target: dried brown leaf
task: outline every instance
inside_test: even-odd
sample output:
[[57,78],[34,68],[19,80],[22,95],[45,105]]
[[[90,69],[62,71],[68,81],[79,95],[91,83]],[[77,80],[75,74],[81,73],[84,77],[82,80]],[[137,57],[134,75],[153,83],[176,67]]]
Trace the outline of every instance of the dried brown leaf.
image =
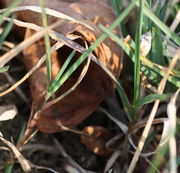
[[106,129],[100,126],[88,126],[83,129],[83,132],[87,134],[89,136],[81,135],[81,140],[82,142],[88,149],[96,154],[104,156],[109,156],[112,152],[107,149],[106,146],[107,141],[113,137],[113,134]]
[[[39,113],[38,117],[36,117],[34,125],[35,123],[39,130],[49,133],[63,130],[57,124],[61,124],[64,126],[71,127],[80,123],[92,113],[104,99],[111,96],[114,89],[114,85],[110,78],[103,69],[93,62],[91,62],[87,73],[84,78],[74,91],[69,94],[60,101]],[[89,1],[91,0],[72,1],[54,0],[49,3],[49,0],[45,0],[46,7],[73,18],[86,24],[94,29],[94,30],[89,29],[83,25],[67,20],[48,15],[48,24],[50,25],[60,19],[60,25],[53,30],[67,37],[73,34],[81,37],[74,41],[84,47],[86,41],[90,46],[100,36],[101,32],[96,25],[102,24],[107,27],[112,23],[115,18],[112,8],[108,5],[108,1]],[[118,47],[116,43],[109,38],[108,38],[96,48],[93,53],[97,58],[97,60],[109,70],[116,78],[119,76],[122,66],[122,53],[120,47]],[[34,102],[34,108],[36,111],[44,98],[44,94],[46,90],[46,66],[44,63],[36,72],[31,75],[30,80],[30,87],[32,98]],[[29,71],[39,60],[45,53],[44,39],[40,39],[24,50],[24,62],[27,70]],[[52,54],[52,76],[54,79],[64,62],[72,50],[73,44],[71,44],[71,48],[64,46]],[[24,11],[19,11],[16,13],[18,19],[41,26],[42,24],[41,14],[28,10]],[[56,98],[64,93],[75,84],[78,79],[80,74],[86,63],[85,61],[68,79],[57,92],[54,96]],[[27,6],[38,6],[38,0],[26,0],[20,5]],[[29,39],[36,32],[29,29],[27,29],[25,39]],[[82,54],[77,52],[72,63]],[[113,31],[116,34],[118,34],[118,29]]]

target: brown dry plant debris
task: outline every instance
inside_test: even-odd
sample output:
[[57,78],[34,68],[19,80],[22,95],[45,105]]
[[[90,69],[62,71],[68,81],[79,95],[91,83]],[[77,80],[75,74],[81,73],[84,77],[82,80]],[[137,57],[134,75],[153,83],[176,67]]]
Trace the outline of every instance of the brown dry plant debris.
[[[57,103],[42,111],[40,113],[35,123],[38,129],[43,132],[50,133],[63,130],[57,124],[61,124],[64,126],[71,127],[79,124],[93,112],[103,100],[112,97],[114,88],[113,83],[107,74],[97,65],[91,61],[88,71],[84,78],[74,91],[73,91],[68,95]],[[86,24],[87,24],[94,29],[92,30],[80,24],[74,23],[65,19],[61,19],[60,25],[54,29],[57,32],[66,36],[73,34],[81,37],[74,41],[83,46],[85,46],[85,41],[90,45],[100,36],[101,32],[97,26],[102,24],[108,27],[115,18],[112,8],[108,5],[108,1],[104,0],[105,1],[92,0],[94,1],[86,0],[67,1],[61,0],[53,0],[49,4],[49,0],[45,0],[46,7],[60,12]],[[122,66],[122,52],[115,42],[108,38],[93,51],[99,62],[105,65],[118,79]],[[46,90],[46,66],[44,63],[30,78],[30,88],[32,97],[34,104],[34,110],[37,110],[44,97],[44,93]],[[41,39],[24,50],[24,58],[23,60],[28,71],[34,66],[45,53],[44,39]],[[52,76],[54,79],[60,69],[70,53],[71,53],[72,49],[66,46],[64,46],[52,54]],[[35,23],[37,25],[42,25],[41,15],[42,14],[28,10],[16,12],[18,19],[27,22]],[[68,79],[56,93],[54,96],[55,98],[65,92],[75,84],[86,62],[84,62]],[[39,5],[37,0],[26,0],[20,5],[25,6]],[[30,37],[36,32],[27,28],[25,36],[25,40]],[[59,20],[58,18],[48,15],[48,23],[49,25]],[[76,53],[73,62],[81,55],[80,53]],[[118,35],[118,29],[113,32]],[[51,44],[55,43],[52,39]]]
[[112,153],[112,151],[109,151],[106,146],[107,141],[111,139],[114,135],[109,131],[105,128],[100,126],[88,126],[83,129],[84,134],[85,132],[89,136],[81,135],[81,140],[84,145],[91,151],[99,155],[105,156],[107,157],[111,155]]

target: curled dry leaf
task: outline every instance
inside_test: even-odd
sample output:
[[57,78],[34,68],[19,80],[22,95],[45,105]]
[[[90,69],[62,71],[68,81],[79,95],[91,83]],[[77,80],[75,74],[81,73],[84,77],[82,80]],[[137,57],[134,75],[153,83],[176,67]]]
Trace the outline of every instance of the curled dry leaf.
[[[40,113],[35,123],[38,129],[44,132],[50,133],[63,130],[56,124],[61,124],[64,126],[71,127],[80,123],[92,113],[105,98],[111,97],[114,89],[113,83],[108,75],[97,65],[93,62],[91,62],[87,73],[84,78],[74,91],[73,91],[68,95],[57,103],[42,111]],[[89,29],[83,25],[75,23],[64,19],[59,19],[55,17],[48,15],[48,23],[49,25],[59,20],[61,20],[61,24],[56,28],[54,30],[65,36],[73,34],[78,36],[81,38],[76,39],[75,42],[85,47],[85,41],[90,45],[100,36],[101,32],[96,25],[102,24],[107,27],[112,23],[115,18],[112,8],[108,4],[107,0],[102,1],[94,0],[93,1],[87,0],[66,1],[64,0],[53,0],[49,4],[49,0],[45,0],[46,7],[60,12],[86,24],[93,28],[93,30]],[[96,48],[93,53],[102,64],[104,65],[117,77],[119,76],[122,66],[122,53],[120,47],[113,41],[109,38],[108,38]],[[30,88],[32,97],[36,110],[44,98],[44,92],[46,89],[46,66],[44,63],[30,78]],[[27,70],[29,70],[37,63],[41,56],[45,54],[44,40],[41,39],[24,50],[24,62]],[[72,52],[72,49],[66,46],[64,46],[52,54],[52,77],[54,78],[57,74],[70,53]],[[18,19],[23,21],[35,23],[37,25],[42,25],[41,14],[28,10],[24,11],[18,11],[17,14]],[[84,62],[68,79],[56,93],[54,97],[57,97],[73,86],[77,80],[86,62]],[[38,5],[38,0],[25,0],[22,4],[24,6],[29,5]],[[31,37],[35,31],[28,29],[26,31],[25,39]],[[72,63],[82,54],[76,53]],[[114,33],[118,35],[118,29],[113,31]]]
[[85,127],[83,130],[84,133],[88,135],[87,136],[83,135],[81,135],[81,140],[82,142],[88,149],[96,154],[103,156],[111,156],[109,155],[113,153],[106,148],[106,144],[113,136],[113,134],[108,131],[108,130],[103,127],[99,126],[87,126],[89,127]]

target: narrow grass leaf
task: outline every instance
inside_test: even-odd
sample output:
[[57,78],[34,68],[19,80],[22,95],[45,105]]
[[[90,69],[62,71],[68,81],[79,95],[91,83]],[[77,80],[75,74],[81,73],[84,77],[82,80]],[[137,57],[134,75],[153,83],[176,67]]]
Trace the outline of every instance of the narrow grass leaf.
[[144,105],[147,104],[154,102],[156,100],[165,100],[169,97],[165,94],[151,94],[141,99],[137,100],[134,104],[135,107],[139,107]]
[[[151,31],[152,27],[152,22],[148,17],[144,15],[143,18],[143,32],[145,33],[149,31]],[[152,0],[147,0],[147,2],[145,3],[150,9],[152,5]]]
[[[158,75],[163,76],[167,73],[164,71],[152,62],[146,58],[145,57],[141,57],[141,59],[144,65],[141,65],[141,71],[145,73],[148,77],[148,79],[149,79],[155,82],[157,82],[153,80],[157,80]],[[132,39],[130,45],[128,43],[128,45],[126,44],[119,38],[106,28],[104,26],[100,25],[99,28],[109,36],[115,40],[123,49],[126,53],[131,59],[134,63],[135,59],[134,52],[135,44]],[[178,78],[171,76],[169,76],[168,79],[168,81],[175,85],[175,86],[179,88],[180,86],[180,82]],[[159,81],[160,80],[156,81],[159,82]]]
[[[11,22],[8,22],[6,26],[3,31],[3,32],[0,37],[0,47],[1,47],[4,41],[10,32],[12,28],[13,24],[13,21],[9,21]],[[14,17],[13,16],[13,18],[14,18]]]
[[61,69],[58,74],[57,74],[55,78],[49,87],[49,89],[47,93],[46,100],[48,100],[59,88],[60,87],[59,82],[61,77],[69,64],[74,56],[76,52],[77,51],[73,50],[66,60],[61,68]]
[[[159,28],[156,24],[152,24],[151,28],[149,29],[152,30],[153,37],[152,42],[152,47],[149,58],[150,60],[158,64],[165,65],[165,60],[163,54],[163,41],[162,34]],[[163,7],[162,8],[162,3],[163,2],[159,1],[155,10],[155,14],[159,19],[161,14],[163,12],[161,11]],[[149,17],[148,19],[150,20]]]
[[[116,12],[117,16],[119,16],[121,14],[122,10],[121,6],[122,4],[122,0],[112,0],[112,4]],[[124,21],[123,20],[120,24],[120,32],[121,32],[123,37],[124,37],[128,34],[127,33],[126,29],[124,25]]]
[[128,118],[130,122],[133,122],[135,118],[134,115],[134,110],[128,99],[128,98],[123,88],[119,82],[118,84],[116,83],[118,93],[121,99],[124,109],[124,110],[127,114]]
[[120,6],[122,2],[122,0],[112,0],[112,4],[115,10],[117,15],[121,14],[120,13]]
[[7,164],[5,168],[4,173],[12,173],[14,166],[13,162],[12,164]]
[[143,20],[144,1],[145,0],[140,0],[140,6],[138,16],[137,26],[136,30],[135,43],[135,55],[134,72],[134,102],[136,102],[138,100],[139,96],[140,78],[140,43],[142,30]]
[[[48,33],[46,32],[44,36],[45,40],[46,54],[46,59],[47,75],[47,88],[48,90],[51,80],[52,76],[51,61],[50,45],[50,41]],[[42,22],[45,29],[47,29],[48,26],[46,13],[45,9],[45,5],[44,0],[39,0],[39,1],[41,8],[42,12],[41,14],[42,18]]]
[[0,69],[0,73],[7,72],[9,70],[9,66],[5,66],[1,68]]
[[152,60],[154,62],[158,64],[165,65],[165,60],[163,54],[163,47],[162,43],[163,43],[162,35],[159,28],[156,26],[154,26],[155,30],[153,33],[152,46],[150,60]]
[[[4,173],[12,173],[13,172],[14,164],[15,163],[10,163],[12,164],[7,164],[5,168]],[[22,137],[24,133],[26,126],[25,124],[24,124],[19,135],[17,143],[18,143],[18,140],[19,142]]]
[[166,16],[169,3],[169,0],[165,0],[165,1],[162,7],[160,12],[159,19],[162,21],[164,21],[165,17]]
[[144,6],[144,14],[152,20],[152,22],[156,24],[159,28],[160,29],[173,41],[179,46],[180,46],[180,37],[170,30],[160,19],[153,14],[153,13],[148,7]]
[[164,163],[163,161],[166,154],[168,150],[168,146],[167,143],[164,147],[158,150],[157,151],[152,160],[152,165],[150,165],[146,172],[149,173],[157,173],[156,169],[157,171]]
[[[87,60],[87,62],[85,66],[83,68],[77,80],[73,85],[74,86],[72,86],[66,91],[56,98],[50,101],[45,103],[45,106],[44,104],[41,110],[47,109],[49,107],[58,102],[68,95],[73,91],[74,91],[84,78],[89,68],[89,67],[91,60],[90,55]],[[48,99],[48,97],[45,98]]]

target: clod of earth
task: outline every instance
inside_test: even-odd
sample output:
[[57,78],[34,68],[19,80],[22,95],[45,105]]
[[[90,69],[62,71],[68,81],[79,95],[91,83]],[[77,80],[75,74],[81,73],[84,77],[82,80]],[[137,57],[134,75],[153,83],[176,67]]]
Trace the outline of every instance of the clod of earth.
[[[35,124],[38,129],[43,132],[51,133],[63,130],[58,124],[69,127],[72,127],[79,124],[93,112],[104,99],[111,97],[115,87],[112,81],[105,71],[101,69],[98,65],[91,61],[88,71],[84,78],[74,91],[55,104],[40,112]],[[73,41],[85,47],[85,42],[89,45],[93,44],[96,39],[100,36],[101,32],[98,27],[99,24],[103,24],[107,27],[113,22],[115,18],[113,10],[108,4],[108,1],[101,1],[79,0],[75,1],[53,0],[49,3],[49,0],[45,0],[46,7],[60,12],[74,18],[79,21],[82,21],[92,27],[94,31],[82,25],[64,19],[59,19],[48,15],[48,23],[49,25],[59,20],[61,20],[60,25],[54,29],[57,32],[66,36],[73,34],[79,36],[79,38]],[[98,46],[93,52],[99,61],[104,65],[118,78],[122,67],[122,53],[121,49],[114,41],[108,38]],[[47,80],[46,66],[44,63],[30,78],[30,88],[35,110],[38,108],[44,98],[44,92],[47,88],[46,84]],[[44,39],[41,39],[24,50],[24,60],[23,60],[27,70],[30,70],[39,60],[45,53],[45,44]],[[64,46],[52,54],[52,77],[54,78],[61,68],[64,62],[72,51],[68,46]],[[42,25],[42,21],[41,14],[28,10],[17,12],[17,18],[22,21],[34,23],[38,25]],[[56,98],[75,84],[86,62],[84,62],[68,79],[56,93],[55,92],[54,98]],[[38,5],[38,0],[25,0],[22,5],[24,6],[31,5]],[[30,37],[36,32],[27,28],[25,36],[25,40]],[[76,53],[72,63],[80,57],[81,53]],[[118,28],[112,32],[118,35]],[[54,40],[51,40],[51,44],[53,44]]]

